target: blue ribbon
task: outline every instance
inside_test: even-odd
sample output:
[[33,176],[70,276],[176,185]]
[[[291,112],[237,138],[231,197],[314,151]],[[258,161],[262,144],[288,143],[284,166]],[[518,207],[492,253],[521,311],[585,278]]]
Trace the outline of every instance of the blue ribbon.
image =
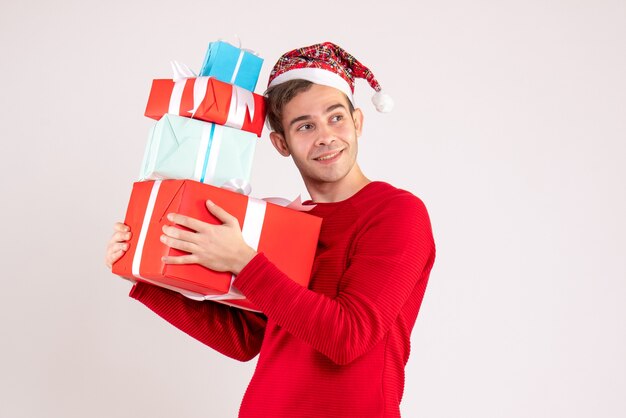
[[215,124],[213,123],[211,127],[207,149],[205,156],[202,173],[202,176],[200,180],[201,183],[204,183],[208,162],[209,157],[213,139],[215,130]]

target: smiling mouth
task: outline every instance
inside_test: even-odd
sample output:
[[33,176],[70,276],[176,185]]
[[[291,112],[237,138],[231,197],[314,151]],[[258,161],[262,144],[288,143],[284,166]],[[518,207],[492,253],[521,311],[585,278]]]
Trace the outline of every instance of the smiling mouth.
[[314,158],[315,160],[320,161],[325,161],[330,160],[338,156],[343,150],[344,149],[340,149],[333,153],[324,155],[320,157]]

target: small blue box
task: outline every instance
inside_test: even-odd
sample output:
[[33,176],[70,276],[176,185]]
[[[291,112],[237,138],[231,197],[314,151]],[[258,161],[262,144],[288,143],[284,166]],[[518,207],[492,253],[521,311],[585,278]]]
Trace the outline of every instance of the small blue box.
[[258,80],[263,61],[260,57],[248,51],[236,47],[226,42],[220,41],[210,43],[199,75],[215,77],[218,80],[236,85],[250,91],[254,91]]

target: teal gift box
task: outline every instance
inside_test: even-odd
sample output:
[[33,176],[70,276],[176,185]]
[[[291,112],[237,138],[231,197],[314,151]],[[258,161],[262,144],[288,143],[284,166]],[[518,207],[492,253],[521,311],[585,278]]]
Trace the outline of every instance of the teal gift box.
[[200,72],[200,76],[209,76],[214,77],[218,80],[239,86],[250,91],[254,91],[258,80],[263,61],[263,59],[251,52],[243,49],[238,48],[226,42],[220,41],[210,43]]
[[253,158],[257,137],[252,133],[216,124],[170,114],[165,114],[151,129],[143,160],[140,176],[140,180],[179,179],[190,179],[220,187],[231,181],[249,183]]

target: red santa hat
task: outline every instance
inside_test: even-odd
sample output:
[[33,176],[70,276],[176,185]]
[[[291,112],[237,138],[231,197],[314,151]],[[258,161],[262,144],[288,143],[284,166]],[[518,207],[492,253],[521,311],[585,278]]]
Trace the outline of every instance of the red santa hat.
[[372,98],[372,101],[379,112],[390,112],[393,107],[393,100],[381,91],[381,87],[371,71],[355,58],[340,47],[330,42],[326,42],[292,50],[281,56],[270,73],[268,88],[293,79],[304,79],[317,84],[333,87],[344,92],[354,106],[353,92],[355,78],[364,78],[376,92]]

